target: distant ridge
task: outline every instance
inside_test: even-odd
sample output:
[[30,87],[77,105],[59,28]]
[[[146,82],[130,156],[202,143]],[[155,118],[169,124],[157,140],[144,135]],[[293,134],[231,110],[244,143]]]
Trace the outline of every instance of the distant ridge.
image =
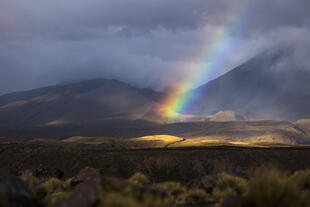
[[96,126],[103,126],[112,124],[117,126],[118,124],[133,121],[141,123],[154,122],[161,122],[161,118],[153,111],[157,104],[160,104],[155,101],[163,95],[150,89],[143,89],[135,88],[125,83],[115,80],[99,79],[90,80],[41,88],[22,92],[18,92],[0,96],[0,126],[11,127],[31,127],[44,126],[67,125]]

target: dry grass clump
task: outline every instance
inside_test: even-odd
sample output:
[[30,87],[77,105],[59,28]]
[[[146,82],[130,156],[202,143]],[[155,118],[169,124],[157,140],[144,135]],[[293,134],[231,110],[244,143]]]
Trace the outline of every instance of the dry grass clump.
[[27,171],[26,171],[22,173],[21,178],[26,185],[30,191],[30,192],[34,197],[38,197],[37,193],[38,189],[39,182],[37,178],[33,176],[31,172]]
[[143,184],[141,185],[149,184],[150,182],[149,180],[144,174],[140,173],[135,173],[134,175],[129,178],[129,181],[136,184]]
[[214,189],[213,190],[213,195],[215,199],[219,202],[222,202],[225,198],[229,196],[233,196],[242,195],[245,191],[247,185],[247,181],[245,179],[227,174],[226,173],[222,173],[218,175],[216,185]]
[[57,192],[47,194],[47,195],[44,200],[45,206],[52,207],[56,206],[57,205],[66,199],[71,195],[71,192],[61,191]]
[[184,193],[179,196],[178,203],[179,204],[187,206],[190,205],[190,206],[201,205],[209,202],[208,199],[207,193],[204,190],[200,189],[191,189]]
[[244,203],[241,206],[266,207],[305,207],[310,206],[310,187],[310,171],[299,171],[290,176],[274,168],[260,168],[246,181],[245,179],[225,174],[218,175],[218,179],[215,187],[213,190],[213,195],[217,202],[217,206],[221,206],[221,203],[228,199],[234,198]]
[[70,193],[71,187],[70,183],[71,179],[69,179],[65,181],[64,182],[56,178],[51,178],[46,181],[47,182],[41,183],[39,182],[37,178],[32,175],[28,170],[21,175],[21,178],[29,189],[34,199],[39,203],[44,206],[54,206],[65,199],[68,198],[71,193],[71,191]]
[[250,206],[263,207],[304,207],[309,206],[309,194],[302,190],[298,189],[298,183],[291,181],[295,179],[300,179],[299,174],[295,174],[291,179],[286,175],[277,170],[273,169],[263,169],[256,172],[253,177],[250,178],[245,195],[248,200]]
[[56,178],[51,178],[45,182],[42,185],[41,183],[41,187],[42,187],[49,193],[57,192],[65,190],[64,189],[63,182],[60,180]]
[[297,171],[290,177],[291,181],[295,183],[297,186],[299,190],[306,190],[310,191],[310,170],[306,170],[302,171]]
[[187,189],[178,182],[164,182],[166,183],[159,184],[158,187],[163,190],[167,192],[169,196],[176,197],[180,195],[181,194],[185,193]]
[[[215,180],[211,179],[205,179],[212,184],[212,190],[208,193],[203,189],[187,187],[177,182],[168,182],[157,184],[151,184],[148,178],[144,175],[140,173],[134,174],[129,180],[133,183],[139,184],[138,188],[128,186],[120,191],[113,191],[112,188],[105,188],[100,192],[99,199],[93,207],[176,207],[203,206],[211,203],[220,206],[224,205],[229,206],[229,202],[234,201],[239,204],[236,206],[267,207],[310,207],[310,171],[298,171],[291,175],[282,172],[273,168],[262,168],[253,173],[248,180],[224,173],[219,174]],[[64,181],[55,178],[51,178],[43,183],[39,183],[37,179],[28,172],[25,172],[21,177],[29,188],[32,194],[41,206],[53,207],[58,205],[62,201],[70,196],[71,192],[74,190],[71,184],[71,179]],[[148,191],[151,187],[154,191]]]
[[44,199],[43,202],[49,206],[54,206],[64,200],[70,196],[71,192],[70,193],[71,187],[70,183],[71,179],[69,179],[66,181],[64,181],[64,182],[56,178],[50,178],[50,179],[40,185],[40,187],[44,189],[47,193],[47,194]]
[[208,194],[202,189],[196,189],[198,188],[188,190],[186,187],[177,182],[166,182],[157,185],[160,189],[166,191],[168,195],[168,198],[172,204],[173,205],[182,206],[195,205],[199,205],[207,203],[209,203],[211,199],[210,198],[210,194],[208,197]]

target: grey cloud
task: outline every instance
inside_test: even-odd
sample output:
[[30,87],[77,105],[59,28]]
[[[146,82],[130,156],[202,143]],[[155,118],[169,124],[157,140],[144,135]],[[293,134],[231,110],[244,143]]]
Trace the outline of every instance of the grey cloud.
[[[180,80],[184,70],[201,65],[207,59],[205,50],[211,46],[216,38],[215,31],[219,28],[224,27],[228,18],[239,15],[247,20],[247,24],[243,30],[231,31],[230,37],[235,44],[233,51],[222,58],[221,68],[208,78],[213,78],[236,66],[269,47],[278,47],[284,44],[293,44],[295,51],[284,65],[288,65],[295,60],[306,67],[308,62],[310,45],[304,43],[309,41],[308,35],[310,30],[310,5],[308,0],[293,1],[289,0],[238,0],[234,1],[220,0],[147,0],[89,0],[44,0],[0,0],[0,94],[18,90],[23,90],[71,80],[95,78],[116,78],[129,83],[143,87],[152,87],[159,90],[172,86]],[[242,15],[237,12],[243,10],[246,14]]]

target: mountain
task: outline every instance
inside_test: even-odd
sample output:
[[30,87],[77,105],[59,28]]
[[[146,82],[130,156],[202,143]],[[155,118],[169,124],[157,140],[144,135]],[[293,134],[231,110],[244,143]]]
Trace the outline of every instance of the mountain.
[[[256,140],[289,144],[296,144],[309,143],[308,122],[302,120],[294,124],[287,121],[235,121],[247,119],[248,114],[231,111],[221,111],[210,116],[198,115],[183,116],[182,123],[167,124],[165,118],[156,112],[158,108],[162,108],[159,101],[166,95],[149,89],[140,89],[116,80],[97,79],[59,85],[0,96],[0,141],[19,139],[46,138],[65,138],[75,136],[98,137],[133,138],[145,136],[162,134],[181,137],[187,139],[188,144],[192,143],[194,138],[197,142],[206,142],[200,139],[231,141],[236,142],[243,141],[252,142]],[[203,121],[207,119],[211,121]]]
[[[33,137],[62,137],[83,135],[88,136],[94,135],[99,136],[114,136],[120,135],[121,137],[141,135],[156,134],[168,132],[159,129],[167,126],[162,124],[170,123],[162,113],[158,113],[158,109],[170,110],[168,106],[162,106],[161,101],[166,94],[147,89],[136,88],[120,81],[104,79],[95,79],[52,86],[0,96],[0,140],[9,137],[26,138]],[[296,62],[296,68],[281,67],[286,60],[291,54],[286,50],[274,52],[269,52],[255,57],[240,66],[192,91],[190,97],[195,97],[190,104],[189,114],[180,114],[178,122],[195,122],[200,121],[229,122],[240,120],[263,119],[276,119],[293,121],[310,118],[310,71],[300,67]],[[295,124],[306,130],[310,129],[308,121],[300,121]],[[168,131],[172,135],[179,135],[172,131]],[[143,128],[150,126],[150,129]],[[186,133],[196,133],[194,131]],[[209,124],[204,126],[208,128]]]
[[34,90],[9,94],[0,97],[0,126],[3,127],[23,128],[28,127],[39,127],[63,125],[94,126],[124,125],[137,124],[139,125],[151,122],[161,122],[161,117],[156,114],[156,108],[159,104],[155,101],[160,98],[163,94],[147,89],[138,89],[116,80],[98,79],[79,82],[36,89]]
[[310,71],[301,67],[296,63],[294,68],[290,68],[282,67],[286,60],[291,54],[286,50],[269,52],[253,58],[240,66],[192,91],[191,95],[196,98],[192,100],[190,112],[196,114],[213,114],[222,111],[232,111],[243,114],[252,119],[266,119],[296,120],[304,118],[310,118]]

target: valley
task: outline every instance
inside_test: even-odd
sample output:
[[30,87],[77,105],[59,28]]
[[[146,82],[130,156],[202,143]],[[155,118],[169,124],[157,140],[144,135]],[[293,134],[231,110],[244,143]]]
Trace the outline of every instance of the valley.
[[[180,144],[188,146],[207,146],[213,143],[238,144],[257,144],[261,143],[295,145],[305,145],[310,144],[310,134],[307,120],[303,120],[296,122],[269,120],[257,120],[255,121],[233,121],[219,122],[211,121],[183,123],[165,124],[160,124],[145,126],[128,126],[126,127],[118,126],[107,128],[86,128],[74,126],[68,127],[45,127],[14,129],[4,129],[0,130],[0,141],[26,140],[37,139],[52,139],[82,142],[87,143],[120,143],[116,146],[136,140],[134,143],[143,143],[146,145],[140,144],[140,148],[146,148],[150,145],[147,143],[159,143],[157,147],[162,147],[164,142],[165,143],[175,139],[186,139],[186,141],[172,146]],[[128,149],[132,145],[126,145]],[[143,142],[138,141],[143,139]]]

